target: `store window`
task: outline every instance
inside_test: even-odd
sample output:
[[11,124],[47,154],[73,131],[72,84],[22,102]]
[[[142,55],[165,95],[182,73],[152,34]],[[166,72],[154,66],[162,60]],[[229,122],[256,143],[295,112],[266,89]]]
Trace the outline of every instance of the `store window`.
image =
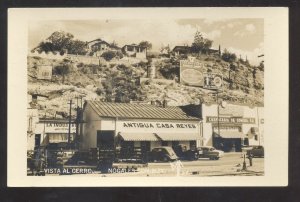
[[132,141],[123,141],[122,140],[121,145],[120,157],[124,159],[129,159],[133,157],[134,155],[134,142]]
[[35,137],[35,147],[39,147],[40,146],[41,138],[41,134],[36,134]]
[[[52,134],[49,134],[49,143],[53,143],[64,142],[68,142],[68,134],[66,133],[60,134],[62,133],[56,133]],[[70,134],[70,140],[74,139],[72,137],[73,134]]]
[[246,138],[244,140],[244,145],[249,145],[249,140],[250,139]]

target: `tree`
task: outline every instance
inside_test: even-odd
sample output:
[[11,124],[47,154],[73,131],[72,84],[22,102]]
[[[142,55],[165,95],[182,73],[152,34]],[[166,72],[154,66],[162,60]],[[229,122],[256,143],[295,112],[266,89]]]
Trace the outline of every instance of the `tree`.
[[36,49],[40,51],[45,51],[46,53],[51,52],[55,51],[54,50],[53,44],[50,42],[40,42],[38,47]]
[[151,43],[148,41],[141,41],[139,44],[139,46],[145,47],[149,50],[153,49],[152,48],[152,43]]
[[264,71],[264,61],[261,61],[258,67],[259,70]]
[[54,48],[54,50],[59,51],[64,50],[62,49],[67,49],[70,45],[70,44],[74,37],[71,33],[69,33],[62,31],[57,31],[53,33],[52,33],[50,37],[47,38],[48,41],[51,42]]
[[104,52],[101,56],[102,57],[107,61],[109,61],[115,57],[116,57],[116,53],[112,51],[108,51]]
[[64,83],[65,79],[65,75],[69,73],[70,71],[70,64],[65,62],[57,66],[55,66],[54,71],[55,74],[62,75],[63,79],[62,77],[62,83]]
[[191,51],[195,53],[204,52],[202,53],[207,53],[207,51],[211,48],[213,41],[208,39],[204,38],[200,32],[198,30],[195,34],[194,41],[191,48]]
[[78,40],[71,40],[68,44],[66,48],[67,48],[68,52],[68,53],[72,54],[85,55],[87,53],[86,44],[85,42]]
[[236,61],[236,54],[232,53],[231,53],[226,49],[225,49],[222,55],[222,58],[224,61],[232,63],[232,62]]
[[57,51],[61,53],[61,54],[65,53],[66,49],[69,53],[74,54],[84,55],[87,53],[86,44],[84,41],[76,40],[72,39],[75,37],[70,33],[69,33],[62,31],[57,31],[55,32],[54,32],[47,38],[45,42],[41,42],[37,48],[36,49],[40,51],[44,51],[46,52],[53,51]]

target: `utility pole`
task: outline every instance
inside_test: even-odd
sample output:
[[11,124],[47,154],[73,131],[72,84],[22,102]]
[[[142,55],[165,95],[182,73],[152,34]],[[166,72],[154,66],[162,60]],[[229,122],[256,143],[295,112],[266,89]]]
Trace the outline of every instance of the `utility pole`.
[[76,123],[76,134],[75,138],[77,147],[78,146],[77,142],[78,144],[79,132],[79,125],[81,118],[81,108],[79,106],[79,99],[82,99],[82,97],[76,97],[77,101],[76,114],[76,121],[75,119]]
[[69,110],[69,122],[68,137],[68,144],[70,147],[70,143],[71,139],[70,141],[71,136],[70,138],[71,132],[71,112],[72,102],[72,98],[68,104],[70,105]]
[[218,96],[218,91],[219,91],[217,88],[217,108],[218,122],[217,121],[218,129],[218,134],[220,137],[220,127],[219,114],[219,105],[220,107]]
[[256,107],[257,109],[257,119],[258,131],[258,135],[257,133],[258,137],[259,145],[261,145],[261,138],[260,135],[261,137],[260,133],[261,135],[260,131],[260,127],[259,123],[260,125],[259,121],[260,123],[259,114],[258,106]]

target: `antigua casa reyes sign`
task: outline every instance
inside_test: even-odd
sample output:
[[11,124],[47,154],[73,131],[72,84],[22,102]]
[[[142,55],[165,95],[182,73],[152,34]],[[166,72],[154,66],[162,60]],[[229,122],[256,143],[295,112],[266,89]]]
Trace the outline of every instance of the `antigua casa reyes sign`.
[[169,132],[173,131],[175,132],[186,131],[191,132],[195,132],[195,133],[199,131],[199,127],[197,122],[162,122],[142,121],[122,121],[117,123],[118,130],[125,131],[133,131],[137,132],[138,131],[157,132],[162,131]]

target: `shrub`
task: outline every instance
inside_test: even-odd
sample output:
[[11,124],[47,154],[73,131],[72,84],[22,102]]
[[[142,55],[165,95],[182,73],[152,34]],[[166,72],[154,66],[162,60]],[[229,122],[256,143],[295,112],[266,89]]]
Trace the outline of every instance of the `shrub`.
[[53,71],[54,73],[55,74],[60,75],[64,78],[62,78],[62,83],[64,83],[65,79],[65,75],[69,73],[70,71],[70,65],[68,63],[64,63],[58,66],[55,66]]
[[236,55],[234,53],[230,53],[227,49],[225,49],[222,55],[222,59],[227,62],[234,62],[236,59]]
[[102,95],[104,92],[104,90],[100,88],[97,88],[96,91],[97,95]]
[[117,51],[116,54],[116,55],[119,59],[123,58],[123,53],[121,51]]
[[38,60],[40,60],[42,58],[38,56],[34,56],[31,58]]
[[81,62],[77,64],[77,67],[83,67],[85,65]]
[[116,58],[116,53],[112,51],[108,51],[104,52],[101,56],[102,57],[107,61],[109,61],[113,59],[115,56]]
[[54,69],[54,74],[60,75],[64,75],[69,73],[70,71],[70,66],[66,64],[61,64],[63,65],[55,66]]
[[159,69],[160,72],[165,78],[170,79],[174,79],[176,76],[179,77],[179,68],[180,70],[179,66],[170,64],[171,63],[168,63],[164,65],[164,67]]

